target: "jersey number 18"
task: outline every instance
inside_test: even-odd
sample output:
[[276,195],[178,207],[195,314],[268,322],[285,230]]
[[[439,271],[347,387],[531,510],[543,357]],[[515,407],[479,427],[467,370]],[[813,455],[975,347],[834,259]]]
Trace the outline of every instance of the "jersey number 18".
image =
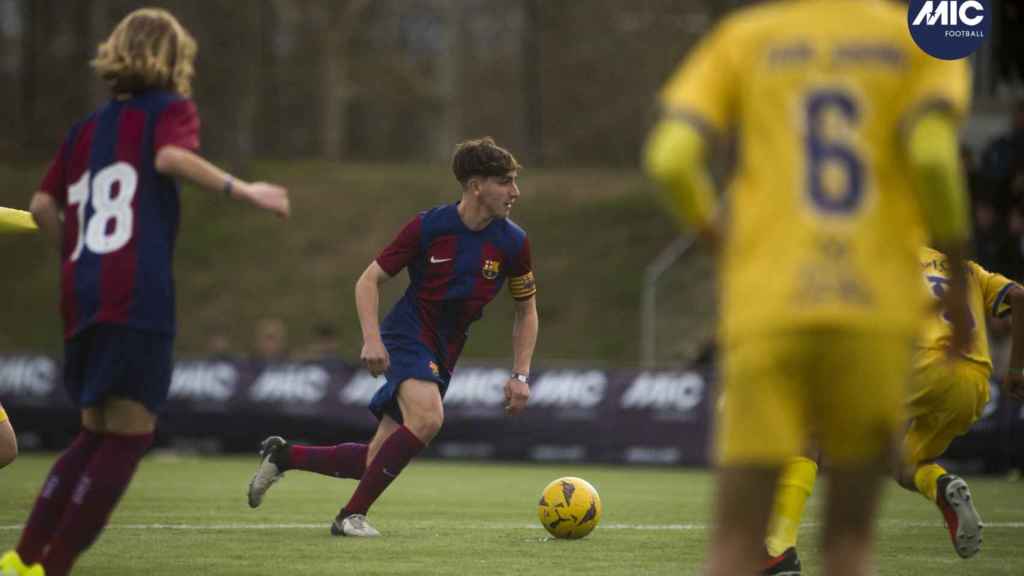
[[[134,221],[134,215],[131,204],[136,192],[138,178],[135,170],[129,163],[117,162],[102,169],[93,176],[87,170],[68,190],[68,207],[76,206],[78,233],[76,245],[70,259],[77,262],[84,248],[97,255],[112,253],[124,247],[131,239]],[[86,205],[91,202],[93,213],[86,223]]]

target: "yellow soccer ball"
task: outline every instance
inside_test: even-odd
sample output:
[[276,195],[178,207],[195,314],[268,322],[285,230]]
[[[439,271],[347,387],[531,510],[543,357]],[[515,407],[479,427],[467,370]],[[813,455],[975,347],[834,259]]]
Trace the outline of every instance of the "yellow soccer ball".
[[575,477],[564,477],[551,482],[543,491],[538,507],[538,516],[541,523],[552,536],[563,539],[578,539],[590,534],[600,521],[602,512],[601,500],[595,488],[585,480]]

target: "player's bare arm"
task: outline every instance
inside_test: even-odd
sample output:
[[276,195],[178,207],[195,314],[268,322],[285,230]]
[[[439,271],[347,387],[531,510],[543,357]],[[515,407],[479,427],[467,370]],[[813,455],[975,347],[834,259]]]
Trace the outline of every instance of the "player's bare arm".
[[1009,290],[1006,296],[1011,305],[1012,323],[1011,333],[1012,343],[1009,370],[1004,385],[1004,392],[1017,401],[1024,401],[1024,288],[1014,283]]
[[162,174],[182,178],[210,191],[225,192],[233,198],[244,200],[258,207],[273,212],[286,219],[290,213],[290,203],[287,190],[280,186],[263,182],[249,183],[235,178],[195,153],[180,147],[168,145],[160,148],[155,157],[155,169]]
[[967,278],[967,267],[964,255],[965,250],[959,246],[951,246],[946,253],[949,266],[949,285],[942,298],[946,316],[951,325],[950,355],[958,357],[967,353],[971,347],[973,326],[973,322],[968,301]]
[[356,306],[359,317],[364,342],[360,357],[363,364],[371,374],[376,377],[386,372],[389,367],[389,356],[380,335],[379,316],[379,287],[391,277],[373,260],[356,282],[355,291]]
[[30,203],[30,211],[34,220],[38,226],[55,247],[59,250],[61,245],[62,235],[62,226],[60,218],[60,209],[55,199],[51,195],[41,191],[37,191],[33,196]]
[[[536,306],[536,296],[516,301],[515,305],[513,327],[513,339],[514,373],[525,377],[529,375],[534,350],[539,329],[539,318]],[[510,415],[515,415],[521,412],[526,406],[530,394],[528,382],[513,375],[505,384],[505,412]]]

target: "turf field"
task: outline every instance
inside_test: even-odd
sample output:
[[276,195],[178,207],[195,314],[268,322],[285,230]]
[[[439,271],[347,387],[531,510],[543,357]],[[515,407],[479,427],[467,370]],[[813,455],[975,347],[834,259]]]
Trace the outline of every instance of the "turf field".
[[[663,575],[695,574],[706,545],[711,476],[703,471],[569,465],[499,465],[425,461],[412,464],[372,510],[371,518],[385,536],[372,541],[330,537],[327,526],[355,482],[293,472],[271,490],[259,511],[249,510],[244,497],[256,457],[186,458],[156,454],[148,457],[103,537],[78,564],[77,575],[169,575],[472,574],[529,576],[535,574]],[[881,575],[1024,575],[1024,483],[990,478],[968,478],[987,525],[982,553],[967,562],[957,558],[952,550],[937,511],[917,496],[892,487],[884,504],[878,551]],[[540,490],[551,480],[562,475],[581,475],[599,489],[605,507],[602,523],[590,537],[579,541],[551,541],[537,522],[535,512]],[[0,550],[11,548],[53,455],[25,455],[0,474]],[[806,574],[821,574],[815,530],[821,506],[813,499],[802,532]]]

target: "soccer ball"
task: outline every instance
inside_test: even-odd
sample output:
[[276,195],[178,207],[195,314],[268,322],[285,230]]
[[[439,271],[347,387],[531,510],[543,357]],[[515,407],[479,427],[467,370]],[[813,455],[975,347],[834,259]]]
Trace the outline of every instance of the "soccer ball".
[[585,480],[575,477],[564,477],[551,482],[543,491],[538,507],[539,521],[552,536],[563,539],[577,539],[587,536],[601,520],[602,508],[600,498],[595,488]]

